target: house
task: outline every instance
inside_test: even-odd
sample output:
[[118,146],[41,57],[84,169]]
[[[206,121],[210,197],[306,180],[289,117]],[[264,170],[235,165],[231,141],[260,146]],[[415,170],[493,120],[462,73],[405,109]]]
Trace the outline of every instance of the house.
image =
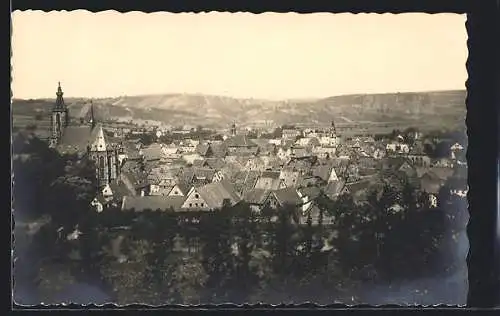
[[317,177],[323,181],[325,183],[327,183],[338,180],[338,177],[334,167],[330,164],[326,165],[315,166],[312,170],[312,172],[313,176]]
[[422,150],[413,148],[406,157],[411,161],[414,166],[421,167],[430,167],[431,165],[431,158],[426,154]]
[[292,206],[297,208],[302,206],[303,202],[301,197],[295,188],[286,188],[272,191],[271,196],[273,196],[275,203],[271,202],[271,206],[278,207]]
[[187,209],[210,210],[219,209],[223,207],[224,203],[228,203],[228,205],[232,206],[240,202],[241,200],[233,185],[227,181],[211,183],[191,190],[181,208]]
[[220,158],[208,158],[204,160],[204,162],[203,167],[207,167],[218,171],[223,169],[225,165],[225,163],[224,159]]
[[255,189],[274,190],[275,190],[286,187],[284,182],[280,177],[280,172],[266,171],[260,173],[260,175],[257,180],[254,187]]
[[311,153],[317,156],[322,159],[335,157],[337,148],[336,146],[316,146],[318,147],[313,147]]
[[168,210],[180,211],[185,198],[181,196],[144,196],[140,197],[136,196],[125,196],[123,200],[121,209],[124,211],[128,211],[133,210],[137,212],[140,212],[148,210],[155,211],[170,211]]
[[97,195],[91,202],[91,206],[99,213],[102,212],[107,205],[108,204],[108,200],[101,195]]
[[212,169],[208,168],[193,168],[194,178],[193,180],[195,184],[207,184],[213,182],[216,171]]
[[166,195],[169,196],[179,196],[186,197],[192,189],[193,185],[190,184],[182,181],[178,181],[174,186],[172,186]]
[[267,169],[267,162],[265,158],[260,156],[258,157],[253,157],[249,158],[247,162],[244,166],[244,169],[248,171],[263,171]]
[[245,157],[250,156],[255,156],[259,153],[259,149],[258,145],[253,142],[245,135],[236,135],[226,140],[225,144],[227,147],[228,155],[245,156]]
[[254,188],[245,192],[243,199],[249,204],[250,208],[253,212],[260,213],[265,206],[266,206],[269,199],[269,195],[271,194],[271,190]]
[[312,153],[311,148],[306,147],[302,147],[294,146],[291,149],[292,153],[292,157],[302,158],[303,157],[308,157],[312,156]]
[[198,144],[196,148],[196,153],[198,153],[201,157],[208,158],[212,157],[213,155],[213,151],[210,145],[211,144]]
[[293,168],[288,167],[284,167],[281,171],[279,175],[279,179],[284,183],[285,187],[291,188],[296,187],[299,185],[300,181],[300,176],[301,176],[300,172]]
[[229,179],[234,185],[237,192],[240,196],[244,196],[247,191],[254,189],[257,182],[262,172],[254,171],[241,171],[233,174]]
[[281,146],[283,147],[279,147],[277,153],[278,158],[282,160],[288,160],[292,155],[292,149],[293,148],[289,147]]
[[191,164],[191,165],[197,160],[203,160],[203,157],[197,153],[191,152],[187,153],[182,154],[182,158],[187,164]]
[[287,140],[294,140],[302,135],[302,133],[300,130],[296,129],[283,129],[282,132],[282,139]]
[[120,179],[124,184],[130,192],[134,192],[134,195],[138,194],[139,195],[145,195],[149,186],[149,183],[147,179],[147,174],[143,172],[137,171],[125,171],[120,174]]
[[144,160],[149,162],[152,161],[157,161],[162,159],[163,157],[163,150],[161,144],[157,143],[154,143],[142,149],[141,150],[140,152],[144,159]]
[[362,181],[351,182],[353,183],[347,183],[346,185],[349,192],[352,196],[355,202],[358,203],[364,202],[367,196],[370,185],[370,181],[364,180],[360,180]]
[[265,139],[251,139],[251,141],[257,145],[259,149],[259,155],[262,156],[273,156],[275,155],[277,151],[276,146],[275,144],[269,142],[269,140]]

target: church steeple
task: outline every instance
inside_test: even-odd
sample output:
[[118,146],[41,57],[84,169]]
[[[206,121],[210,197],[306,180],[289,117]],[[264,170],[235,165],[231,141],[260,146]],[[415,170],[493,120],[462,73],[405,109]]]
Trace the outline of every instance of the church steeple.
[[66,110],[66,106],[63,97],[63,93],[60,82],[58,82],[58,88],[56,93],[57,99],[56,97],[56,102],[54,107],[54,111],[64,111]]
[[335,123],[332,119],[331,124],[331,131],[335,136],[337,133]]
[[96,121],[94,115],[94,106],[92,101],[91,100],[90,111],[90,117],[89,121],[93,129],[95,127],[96,123]]
[[58,86],[56,94],[57,98],[52,111],[51,123],[52,127],[52,138],[55,144],[57,143],[63,134],[64,128],[68,126],[69,114],[63,98],[63,93],[60,82],[58,82]]

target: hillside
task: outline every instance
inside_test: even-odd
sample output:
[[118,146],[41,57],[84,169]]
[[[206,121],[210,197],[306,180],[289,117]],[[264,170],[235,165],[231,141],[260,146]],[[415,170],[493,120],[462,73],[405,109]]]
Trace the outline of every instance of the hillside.
[[[381,122],[431,126],[439,127],[464,123],[466,90],[454,91],[352,95],[336,96],[322,99],[302,101],[272,101],[253,99],[240,99],[218,96],[186,94],[174,94],[139,96],[127,96],[94,100],[98,118],[119,118],[125,120],[156,121],[175,126],[184,125],[200,125],[218,127],[226,127],[234,121],[241,126],[275,126],[285,124],[304,124],[319,125],[328,124],[334,119],[337,125],[348,124]],[[22,116],[49,113],[54,100],[13,100],[13,114]],[[79,99],[66,99],[72,116],[81,116],[85,114],[89,104],[87,100]]]

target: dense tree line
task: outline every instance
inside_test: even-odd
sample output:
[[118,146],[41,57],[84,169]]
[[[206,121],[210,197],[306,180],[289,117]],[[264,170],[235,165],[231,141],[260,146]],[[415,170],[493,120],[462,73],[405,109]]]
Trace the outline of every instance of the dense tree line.
[[[183,214],[170,211],[125,212],[112,208],[98,214],[88,206],[95,193],[93,166],[84,159],[59,155],[34,138],[19,138],[14,151],[18,153],[29,153],[31,158],[14,162],[15,183],[14,196],[32,196],[32,200],[17,198],[15,208],[32,219],[49,214],[53,221],[38,232],[31,247],[38,249],[40,264],[27,265],[36,270],[29,276],[49,300],[51,277],[56,284],[76,282],[79,278],[98,279],[109,288],[117,303],[183,304],[261,301],[271,303],[310,301],[330,303],[336,300],[350,302],[358,285],[364,282],[379,282],[395,279],[431,276],[439,269],[439,250],[446,236],[446,226],[457,221],[458,213],[450,213],[454,202],[452,197],[445,197],[446,211],[430,208],[428,196],[419,192],[406,181],[399,187],[387,185],[381,190],[369,192],[366,203],[358,206],[351,196],[345,195],[334,201],[322,194],[318,200],[320,215],[317,226],[309,217],[306,225],[297,225],[299,215],[294,207],[285,206],[277,210],[266,208],[256,215],[245,202],[232,207],[226,204],[220,210],[199,214]],[[78,239],[66,238],[76,226],[82,233]],[[322,218],[327,214],[335,218],[333,225],[323,225]],[[49,276],[52,267],[57,264],[59,268]]]

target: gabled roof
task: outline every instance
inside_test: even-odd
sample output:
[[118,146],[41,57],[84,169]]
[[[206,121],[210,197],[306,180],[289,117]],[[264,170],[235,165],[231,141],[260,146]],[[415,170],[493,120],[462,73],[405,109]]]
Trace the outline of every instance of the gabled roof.
[[199,179],[199,178],[212,179],[215,173],[215,170],[207,168],[193,168],[193,172],[195,177]]
[[257,147],[257,144],[256,144],[249,139],[246,135],[237,135],[235,136],[230,138],[226,141],[226,145],[229,147]]
[[163,157],[163,153],[161,145],[157,143],[154,143],[149,146],[142,149],[142,151],[143,155],[146,160],[159,160]]
[[444,180],[445,180],[452,176],[454,172],[454,170],[450,168],[442,167],[434,167],[430,169],[430,172],[434,173],[439,179]]
[[184,196],[188,194],[190,189],[191,189],[192,185],[184,181],[177,181],[176,184],[176,186],[180,189]]
[[222,181],[205,185],[198,188],[197,191],[203,199],[207,204],[209,208],[213,209],[222,207],[224,200],[228,200],[232,206],[237,203],[241,200],[239,196],[236,192],[234,186],[227,181],[223,180]]
[[122,210],[128,210],[143,211],[149,209],[155,211],[159,209],[163,211],[168,210],[172,208],[175,210],[179,210],[184,202],[186,197],[178,196],[127,196],[123,198]]
[[268,197],[271,192],[270,190],[260,189],[254,189],[247,191],[244,196],[244,200],[250,204],[259,205],[260,205],[264,204]]
[[320,178],[321,180],[328,181],[328,180],[330,177],[332,171],[332,167],[329,165],[322,165],[320,166],[315,166],[312,170],[313,177],[314,176]]
[[196,152],[202,156],[207,156],[211,151],[211,146],[208,144],[198,144],[196,148]]
[[297,206],[303,204],[303,202],[296,190],[297,189],[291,188],[283,188],[285,189],[281,189],[273,191],[273,193],[276,198],[276,199],[280,205],[284,206],[285,205],[292,205]]

